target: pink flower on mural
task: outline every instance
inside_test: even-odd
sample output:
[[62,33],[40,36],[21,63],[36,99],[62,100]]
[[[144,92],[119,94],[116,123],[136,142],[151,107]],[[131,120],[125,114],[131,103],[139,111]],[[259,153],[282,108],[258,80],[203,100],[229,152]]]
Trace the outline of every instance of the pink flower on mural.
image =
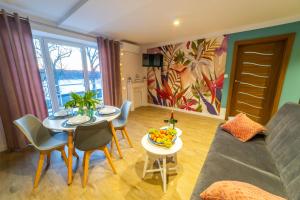
[[152,79],[153,80],[149,79],[147,81],[147,85],[149,86],[153,83],[156,81]]
[[215,99],[216,95],[217,88],[218,89],[222,89],[224,80],[224,73],[223,73],[215,80],[209,80],[207,76],[203,73],[202,74],[203,78],[207,86],[208,87],[212,97],[211,99],[211,103],[213,103]]
[[226,54],[227,50],[228,39],[228,35],[225,35],[220,47],[215,50],[216,55],[221,56],[224,51]]
[[169,106],[174,106],[183,96],[188,89],[189,88],[186,88],[178,92],[176,90],[173,94],[172,90],[169,85],[166,81],[164,81],[162,89],[156,88],[157,95],[164,100],[168,101],[169,102]]
[[169,100],[171,103],[172,105],[172,95],[173,97],[172,91],[167,82],[164,82],[164,83],[161,89],[160,88],[156,88],[156,91],[157,93],[160,97],[161,98],[165,100]]
[[189,49],[190,45],[191,42],[189,40],[186,44],[186,48]]
[[188,110],[191,111],[195,111],[197,110],[191,107],[195,105],[198,103],[195,99],[186,99],[185,95],[184,97],[183,95],[183,104],[179,105],[179,108],[182,109]]

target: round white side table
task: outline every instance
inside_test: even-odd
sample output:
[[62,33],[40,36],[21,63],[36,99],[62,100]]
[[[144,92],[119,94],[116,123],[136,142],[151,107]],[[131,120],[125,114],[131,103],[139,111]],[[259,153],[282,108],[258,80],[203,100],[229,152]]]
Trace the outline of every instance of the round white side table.
[[[180,137],[177,137],[176,141],[175,142],[171,148],[166,148],[155,145],[151,143],[148,139],[148,134],[146,134],[142,139],[141,143],[143,147],[147,152],[145,160],[144,168],[143,173],[143,178],[145,177],[146,173],[155,172],[160,172],[161,174],[163,185],[163,191],[166,192],[167,182],[167,170],[176,170],[176,167],[167,169],[167,157],[172,156],[176,159],[175,163],[177,164],[177,156],[173,156],[181,149],[183,145],[182,141]],[[155,169],[151,169],[153,168],[148,169],[149,156],[153,156],[153,154],[155,158],[155,162],[157,162],[159,168]],[[161,161],[162,159],[162,163],[161,165]]]

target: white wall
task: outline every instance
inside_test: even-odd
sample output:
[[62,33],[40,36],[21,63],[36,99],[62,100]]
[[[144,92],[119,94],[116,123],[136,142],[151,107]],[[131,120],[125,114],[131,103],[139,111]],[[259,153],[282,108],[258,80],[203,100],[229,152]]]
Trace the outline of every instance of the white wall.
[[95,37],[67,30],[56,27],[39,24],[31,23],[32,33],[33,35],[40,36],[48,38],[53,38],[61,40],[64,40],[72,42],[85,44],[88,45],[95,46],[97,41]]
[[6,140],[4,133],[3,125],[2,124],[2,120],[0,116],[0,152],[5,151],[7,149]]
[[127,82],[129,77],[131,77],[132,81],[134,81],[137,74],[142,80],[144,76],[145,78],[146,76],[146,68],[142,67],[142,55],[140,51],[140,47],[139,46],[126,43],[123,43],[122,46],[120,62],[121,66],[121,73],[122,93],[122,97],[123,101],[127,99]]

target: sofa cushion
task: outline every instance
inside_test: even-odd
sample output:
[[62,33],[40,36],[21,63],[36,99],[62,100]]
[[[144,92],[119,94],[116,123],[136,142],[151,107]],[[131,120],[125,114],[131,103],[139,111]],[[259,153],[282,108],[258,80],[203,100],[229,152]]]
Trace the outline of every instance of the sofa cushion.
[[245,115],[247,114],[241,113],[238,114],[231,120],[228,121],[220,127],[223,127],[221,128],[228,132],[234,136],[239,140],[243,142],[245,142],[249,140],[258,134],[262,134],[266,129],[260,124],[252,120]]
[[286,189],[288,197],[293,200],[300,199],[300,105],[298,104],[288,103],[283,106],[280,109],[269,122],[267,125],[267,136],[266,140],[267,146],[272,156],[279,171],[282,180]]
[[286,197],[286,193],[284,188],[279,177],[271,173],[254,168],[228,156],[215,152],[209,152],[206,160],[201,172],[200,176],[199,176],[195,187],[190,200],[199,200],[199,196],[201,192],[202,192],[213,183],[217,181],[226,180],[231,180],[240,181],[244,182],[249,183],[271,193],[282,197]]
[[238,140],[231,135],[226,132],[220,127],[218,127],[216,133],[214,140],[210,148],[210,152],[217,152],[231,158],[231,159],[236,160],[244,164],[260,170],[275,174],[275,175],[279,176],[279,173],[269,152],[266,147],[265,139],[265,135],[258,135],[248,142],[244,143]]
[[262,199],[267,200],[285,200],[285,199],[278,196],[272,194],[253,185],[244,182],[236,181],[218,181],[209,186],[205,191],[200,194],[200,197],[204,200],[231,200],[235,199],[254,200]]

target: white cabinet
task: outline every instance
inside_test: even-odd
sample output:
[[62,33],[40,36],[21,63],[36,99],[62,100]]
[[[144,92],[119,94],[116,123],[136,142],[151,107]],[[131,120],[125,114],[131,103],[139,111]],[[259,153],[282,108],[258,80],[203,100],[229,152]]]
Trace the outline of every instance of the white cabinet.
[[132,101],[132,105],[131,109],[132,111],[136,109],[135,108],[148,105],[147,104],[147,86],[146,81],[135,82],[129,81],[128,80],[127,87],[127,99],[131,101]]

